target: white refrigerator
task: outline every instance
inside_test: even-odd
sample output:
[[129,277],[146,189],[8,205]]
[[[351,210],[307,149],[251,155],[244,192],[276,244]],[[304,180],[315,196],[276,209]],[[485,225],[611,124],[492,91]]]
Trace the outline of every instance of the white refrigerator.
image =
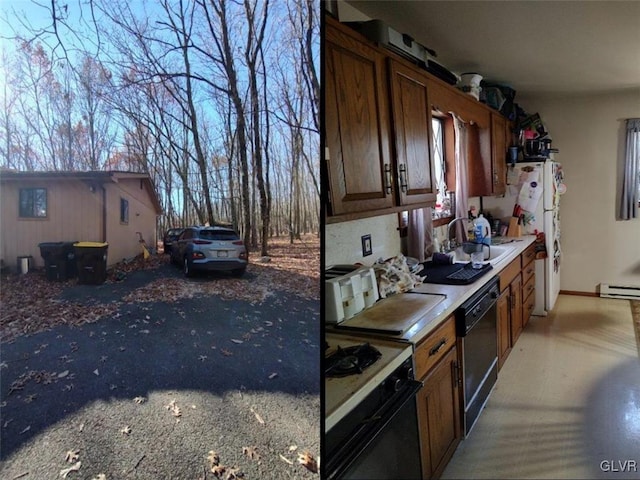
[[522,233],[530,234],[545,232],[546,258],[536,260],[535,301],[533,315],[544,316],[553,308],[559,293],[562,256],[560,218],[560,196],[565,192],[563,173],[561,164],[550,159],[545,161],[519,163],[508,167],[507,192],[503,198],[483,197],[483,208],[499,218],[511,216],[516,203],[522,204],[526,222]]

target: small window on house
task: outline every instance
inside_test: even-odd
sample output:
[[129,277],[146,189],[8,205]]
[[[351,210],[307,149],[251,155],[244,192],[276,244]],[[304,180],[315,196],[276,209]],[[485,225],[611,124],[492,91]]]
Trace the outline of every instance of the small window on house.
[[129,219],[129,203],[127,199],[121,198],[120,207],[120,222],[123,223],[127,224]]
[[432,117],[433,146],[434,148],[433,157],[435,180],[437,191],[436,205],[432,215],[434,220],[453,217],[453,193],[449,191],[446,180],[447,176],[447,163],[445,153],[445,122],[442,118]]
[[19,196],[19,216],[22,218],[46,218],[48,210],[47,201],[47,190],[43,188],[26,188],[20,189]]

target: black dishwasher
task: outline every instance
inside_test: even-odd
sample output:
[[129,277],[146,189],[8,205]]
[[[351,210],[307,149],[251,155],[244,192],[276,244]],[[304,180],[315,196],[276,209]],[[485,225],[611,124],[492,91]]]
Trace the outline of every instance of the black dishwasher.
[[462,340],[462,365],[464,381],[464,424],[465,438],[470,433],[489,397],[497,378],[497,299],[499,295],[498,276],[492,279],[460,307],[456,312],[456,324],[457,334]]

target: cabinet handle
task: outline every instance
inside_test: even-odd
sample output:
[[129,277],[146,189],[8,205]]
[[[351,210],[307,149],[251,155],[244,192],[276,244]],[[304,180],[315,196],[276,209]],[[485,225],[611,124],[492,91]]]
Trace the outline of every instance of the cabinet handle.
[[429,356],[432,356],[438,353],[447,342],[446,339],[442,339],[439,344],[432,348],[429,352]]
[[406,193],[407,191],[406,170],[406,165],[402,163],[399,167],[399,173],[400,187],[402,192]]
[[386,192],[387,194],[391,194],[392,190],[391,181],[391,168],[390,164],[386,163],[384,166],[385,180],[385,186]]

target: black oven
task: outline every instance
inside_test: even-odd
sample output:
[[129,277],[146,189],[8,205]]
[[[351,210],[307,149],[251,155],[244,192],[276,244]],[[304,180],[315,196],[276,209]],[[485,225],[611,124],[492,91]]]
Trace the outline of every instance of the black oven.
[[461,306],[456,312],[457,334],[462,340],[462,366],[464,381],[464,429],[466,437],[475,424],[497,380],[497,299],[499,295],[498,277],[494,277],[488,284],[483,287]]
[[399,479],[412,480],[421,478],[421,464],[416,395],[423,383],[413,380],[412,362],[411,357],[383,381],[347,415],[325,434],[325,479],[359,479],[363,480],[386,479]]

